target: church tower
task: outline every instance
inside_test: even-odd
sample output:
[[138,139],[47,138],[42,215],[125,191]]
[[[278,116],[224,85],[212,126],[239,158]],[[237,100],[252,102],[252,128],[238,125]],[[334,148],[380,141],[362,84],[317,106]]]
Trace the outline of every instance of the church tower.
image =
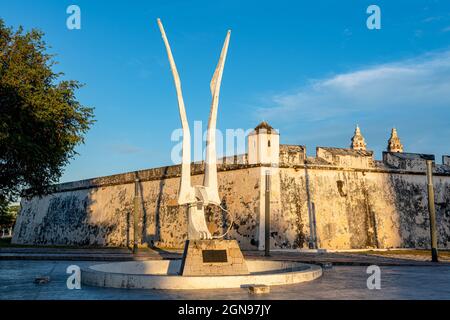
[[279,133],[265,121],[263,121],[249,134],[248,139],[248,163],[251,164],[279,164]]
[[396,128],[392,128],[391,135],[388,141],[388,145],[387,150],[389,152],[393,152],[395,153],[399,152],[403,152],[403,146],[398,136]]
[[366,150],[366,145],[365,140],[361,133],[359,126],[357,124],[354,135],[351,140],[351,144],[350,147],[355,150]]

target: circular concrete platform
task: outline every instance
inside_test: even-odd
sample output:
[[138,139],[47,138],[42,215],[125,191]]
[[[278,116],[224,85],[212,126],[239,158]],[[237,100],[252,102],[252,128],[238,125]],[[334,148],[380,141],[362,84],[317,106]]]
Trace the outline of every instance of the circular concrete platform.
[[252,260],[246,260],[250,275],[224,276],[181,276],[177,274],[182,260],[156,260],[154,261],[137,261],[110,263],[93,265],[82,269],[81,276],[82,283],[86,285],[117,288],[138,289],[174,289],[178,290],[228,288],[244,288],[253,285],[288,285],[313,280],[322,276],[322,267],[295,262]]

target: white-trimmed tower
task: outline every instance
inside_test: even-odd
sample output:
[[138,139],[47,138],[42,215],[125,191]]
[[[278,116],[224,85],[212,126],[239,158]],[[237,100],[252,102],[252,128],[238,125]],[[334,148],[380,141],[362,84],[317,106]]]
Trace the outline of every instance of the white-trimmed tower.
[[248,160],[249,164],[279,164],[279,133],[265,121],[263,121],[249,134],[248,139]]

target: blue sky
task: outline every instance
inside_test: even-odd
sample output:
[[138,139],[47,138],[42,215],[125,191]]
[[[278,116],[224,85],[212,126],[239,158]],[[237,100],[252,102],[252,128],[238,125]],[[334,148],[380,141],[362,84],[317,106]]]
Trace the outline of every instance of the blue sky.
[[[375,150],[377,160],[385,148],[391,127],[396,125],[406,152],[435,153],[439,164],[441,155],[450,153],[450,1],[268,1],[80,1],[12,1],[0,0],[0,16],[10,26],[36,27],[44,31],[58,62],[57,71],[65,71],[65,77],[86,83],[77,95],[82,104],[94,107],[97,121],[87,135],[85,144],[77,148],[79,154],[66,169],[61,181],[69,181],[171,164],[170,152],[175,143],[170,140],[172,131],[180,126],[175,92],[165,50],[156,22],[157,17],[162,18],[180,72],[191,131],[194,120],[207,121],[210,103],[209,83],[217,61],[227,29],[232,29],[230,45],[222,83],[218,128],[251,128],[264,119],[280,130],[282,143],[307,145],[308,154],[314,155],[316,146],[348,147],[355,125],[359,124],[370,150]],[[71,3],[81,7],[82,30],[67,30],[66,25],[66,9]],[[381,30],[369,30],[366,26],[366,9],[372,3],[381,7]]]

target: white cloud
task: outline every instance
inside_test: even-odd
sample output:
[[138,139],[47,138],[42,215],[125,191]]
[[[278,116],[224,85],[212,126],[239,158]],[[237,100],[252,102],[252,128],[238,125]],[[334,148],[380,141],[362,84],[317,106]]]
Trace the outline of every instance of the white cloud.
[[405,60],[393,63],[378,65],[355,71],[335,75],[331,77],[311,81],[307,84],[290,92],[275,94],[268,98],[264,107],[257,109],[258,115],[270,120],[276,120],[284,122],[297,121],[311,121],[324,120],[338,116],[342,116],[357,112],[367,112],[368,116],[372,112],[384,112],[388,113],[393,109],[401,109],[405,112],[410,112],[419,108],[445,108],[450,111],[450,51],[429,54],[413,59]]
[[438,21],[442,20],[444,18],[441,16],[431,16],[429,17],[428,17],[422,20],[422,22],[426,23]]

